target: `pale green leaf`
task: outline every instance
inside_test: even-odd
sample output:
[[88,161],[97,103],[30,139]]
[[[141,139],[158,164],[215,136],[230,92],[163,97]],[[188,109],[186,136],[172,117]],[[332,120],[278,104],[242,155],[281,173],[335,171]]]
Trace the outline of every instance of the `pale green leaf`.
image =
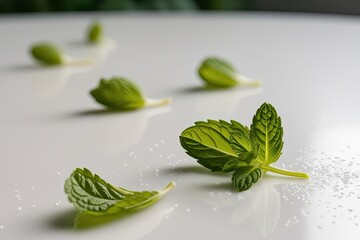
[[145,99],[139,87],[132,81],[128,79],[121,77],[114,77],[108,80],[101,79],[99,86],[91,91],[90,93],[98,103],[104,105],[110,109],[117,110],[131,110],[143,107],[145,106]]
[[233,174],[232,179],[232,183],[233,185],[239,192],[244,191],[248,189],[254,184],[262,177],[262,173],[261,169],[255,166],[249,165],[241,167],[239,167]]
[[238,82],[236,78],[237,71],[233,65],[227,61],[223,59],[219,58],[211,57],[204,60],[198,70],[200,76],[205,82],[211,86],[218,87],[230,87],[234,86],[238,84]]
[[283,129],[281,125],[281,120],[276,111],[274,107],[270,104],[264,102],[257,111],[253,119],[251,126],[251,132],[259,147],[259,158],[258,160],[266,164],[270,164],[278,160],[282,152],[283,143],[282,139],[283,135]]
[[87,41],[90,43],[99,43],[103,38],[103,28],[102,24],[98,21],[94,21],[90,26],[87,33]]
[[228,61],[224,59],[216,57],[211,57],[204,59],[198,70],[199,75],[210,87],[219,88],[224,88],[233,87],[237,85],[248,86],[252,86],[252,87],[260,85],[260,81],[251,79],[240,74],[236,68]]
[[31,53],[34,58],[39,62],[46,65],[59,65],[64,64],[64,58],[62,52],[56,45],[49,43],[38,43],[40,44],[36,44],[31,47]]
[[98,176],[91,173],[87,168],[81,169],[77,168],[66,181],[64,188],[70,202],[79,210],[87,214],[96,215],[102,215],[118,213],[145,207],[154,203],[167,192],[175,186],[172,182],[163,190],[159,192],[157,191],[146,191],[140,192],[127,190],[123,188],[113,186],[102,179]]

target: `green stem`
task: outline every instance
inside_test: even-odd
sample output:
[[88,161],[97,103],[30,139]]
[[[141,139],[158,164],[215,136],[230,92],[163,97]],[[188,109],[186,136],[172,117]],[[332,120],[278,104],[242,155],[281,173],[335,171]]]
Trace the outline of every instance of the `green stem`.
[[171,190],[175,187],[175,183],[174,182],[170,182],[165,188],[158,192],[159,193],[149,198],[144,201],[130,207],[124,209],[134,209],[138,207],[145,207],[152,204],[152,203],[156,201],[162,197]]
[[71,59],[70,61],[66,62],[67,64],[72,65],[91,65],[95,62],[93,60],[86,58],[82,58],[84,59]]
[[114,189],[114,190],[123,195],[131,195],[135,193],[132,191],[130,191],[124,188],[118,187],[111,185]]
[[149,97],[146,101],[146,104],[144,105],[151,107],[156,106],[160,106],[169,104],[171,102],[171,98],[167,97],[169,98],[157,99],[149,99]]
[[158,196],[159,198],[161,197],[167,193],[175,187],[175,182],[170,182],[169,184],[164,187],[161,191],[160,190]]
[[297,172],[281,169],[268,165],[264,164],[260,164],[260,167],[262,170],[276,173],[289,176],[303,178],[310,178],[308,177],[310,176],[305,173],[301,172]]
[[95,62],[91,59],[85,58],[74,58],[70,56],[66,55],[64,55],[62,56],[63,60],[62,60],[64,64],[71,65],[91,65]]
[[237,73],[236,78],[237,80],[239,85],[251,87],[257,87],[261,85],[261,81],[259,80],[257,80],[251,79],[245,76],[238,74]]

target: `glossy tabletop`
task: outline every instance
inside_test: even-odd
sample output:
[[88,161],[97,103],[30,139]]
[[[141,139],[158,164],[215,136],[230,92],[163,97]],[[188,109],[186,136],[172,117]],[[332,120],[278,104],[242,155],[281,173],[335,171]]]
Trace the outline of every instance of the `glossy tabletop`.
[[[319,15],[264,14],[258,13],[160,15],[111,13],[113,14],[83,14],[0,16],[0,23],[0,239],[209,239],[274,239],[279,240],[360,239],[360,115],[359,108],[360,18]],[[196,121],[210,119],[236,120],[249,126],[256,110],[264,101],[274,105],[282,119],[284,130],[284,145],[282,157],[273,165],[291,170],[306,172],[312,177],[308,180],[289,178],[268,174],[248,191],[237,193],[231,186],[230,175],[209,172],[186,154],[179,143],[179,134]],[[155,205],[98,227],[84,230],[73,230],[73,223],[76,212],[65,196],[63,189],[65,180],[76,167],[85,167],[115,185],[135,190],[158,190],[173,180],[177,186]],[[173,101],[169,106],[149,108],[131,112],[106,112],[89,96],[89,90],[96,86],[100,77],[118,76],[125,76],[137,82],[148,96],[153,98],[172,97]],[[244,75],[263,80],[260,88],[237,88],[218,91],[201,91],[202,82],[195,72],[200,62],[206,56],[219,56],[230,60]],[[88,57],[96,60],[94,65],[45,68],[34,63],[28,53],[29,46],[39,41],[50,41],[58,44],[69,54],[76,57]],[[117,41],[117,46],[91,46],[84,44],[85,31],[92,19],[99,19],[104,23],[106,35]]]

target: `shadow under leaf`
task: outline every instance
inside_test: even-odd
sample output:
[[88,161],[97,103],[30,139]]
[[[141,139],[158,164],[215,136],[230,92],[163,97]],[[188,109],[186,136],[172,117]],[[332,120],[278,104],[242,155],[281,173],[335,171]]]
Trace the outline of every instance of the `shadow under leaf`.
[[232,89],[231,87],[217,87],[205,85],[203,86],[197,86],[189,87],[182,89],[179,90],[179,92],[184,93],[191,93],[208,92],[213,92],[225,90]]
[[50,216],[49,218],[45,220],[46,224],[55,229],[62,229],[69,230],[73,229],[74,223],[74,219],[77,213],[78,212],[74,209],[72,209],[60,213],[60,214]]
[[76,216],[74,222],[74,230],[83,230],[92,229],[103,226],[103,225],[107,225],[111,223],[130,216],[134,215],[139,211],[128,211],[120,213],[105,215],[100,215],[98,216],[89,214],[85,212],[79,212]]
[[204,190],[212,192],[224,191],[229,191],[234,193],[238,193],[235,189],[231,183],[230,179],[229,182],[227,182],[216,184],[202,184],[197,186],[203,190]]
[[197,173],[210,175],[215,173],[210,170],[200,166],[190,165],[192,166],[185,166],[173,168],[164,168],[162,171],[166,173],[171,173],[184,174]]
[[206,168],[201,166],[192,165],[190,166],[185,166],[173,168],[172,167],[166,168],[165,168],[161,171],[164,172],[166,174],[181,175],[194,174],[200,174],[212,176],[217,177],[222,177],[227,178],[229,177],[229,173],[218,172],[214,172],[209,169]]
[[134,215],[139,211],[128,211],[120,213],[105,215],[92,215],[85,212],[79,212],[75,209],[71,209],[60,213],[61,214],[53,215],[45,219],[45,223],[49,226],[54,229],[61,230],[83,230],[92,229],[106,225],[111,224],[111,223],[130,216]]
[[9,72],[25,72],[34,71],[42,69],[58,69],[63,67],[64,66],[59,66],[40,64],[20,64],[16,65],[9,66],[2,68],[2,69]]
[[118,114],[132,112],[137,111],[137,109],[133,110],[121,110],[103,109],[95,109],[91,110],[87,110],[75,112],[70,115],[77,117],[89,116],[106,115]]

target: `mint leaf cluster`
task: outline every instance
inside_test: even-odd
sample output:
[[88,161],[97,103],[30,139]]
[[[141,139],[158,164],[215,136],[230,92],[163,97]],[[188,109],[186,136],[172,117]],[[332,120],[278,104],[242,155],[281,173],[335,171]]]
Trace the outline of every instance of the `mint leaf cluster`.
[[270,165],[278,160],[281,155],[283,146],[283,129],[281,125],[281,119],[272,105],[268,103],[264,103],[259,108],[253,118],[250,128],[236,121],[232,120],[228,122],[221,120],[217,121],[213,120],[195,122],[195,125],[188,128],[181,133],[180,142],[186,153],[197,160],[199,164],[213,171],[233,172],[232,179],[232,183],[238,191],[244,191],[248,189],[260,179],[266,171],[274,172],[279,174],[303,178],[308,178],[307,174],[299,172],[294,172],[277,168]]

